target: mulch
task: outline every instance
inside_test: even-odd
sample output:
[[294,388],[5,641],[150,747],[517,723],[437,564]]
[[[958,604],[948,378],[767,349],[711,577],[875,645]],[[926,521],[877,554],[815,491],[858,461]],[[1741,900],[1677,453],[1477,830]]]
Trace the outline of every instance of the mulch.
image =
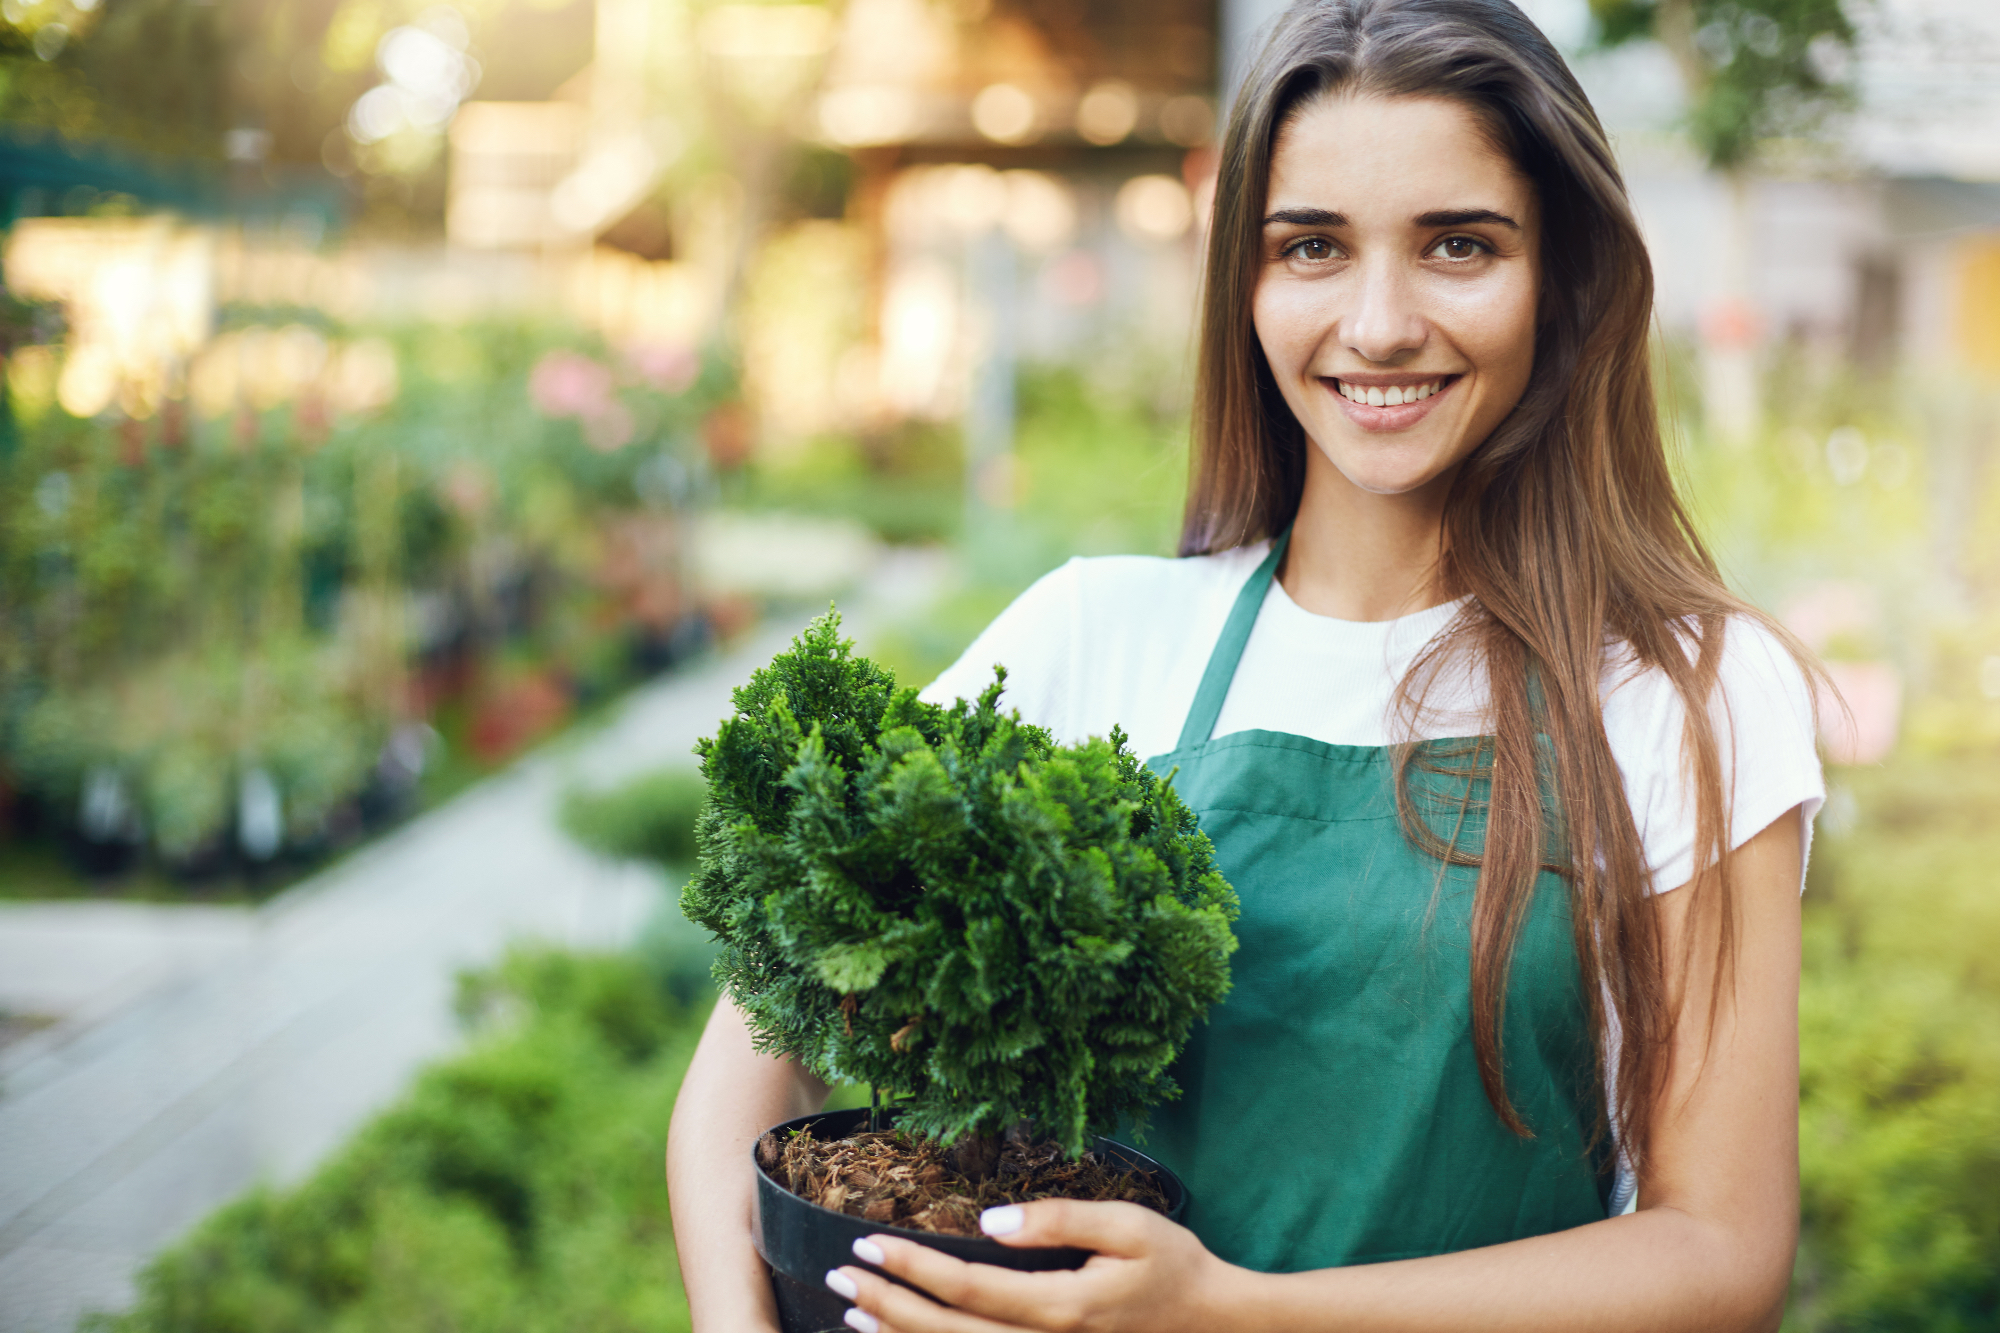
[[795,1194],[821,1206],[873,1222],[950,1235],[979,1236],[978,1218],[985,1208],[1055,1197],[1095,1201],[1128,1201],[1166,1213],[1168,1200],[1151,1175],[1107,1162],[1093,1153],[1069,1160],[1054,1143],[1027,1145],[1008,1141],[992,1177],[975,1182],[951,1168],[947,1151],[934,1142],[891,1129],[827,1141],[798,1130],[783,1139],[769,1131],[758,1142],[757,1157],[764,1170]]

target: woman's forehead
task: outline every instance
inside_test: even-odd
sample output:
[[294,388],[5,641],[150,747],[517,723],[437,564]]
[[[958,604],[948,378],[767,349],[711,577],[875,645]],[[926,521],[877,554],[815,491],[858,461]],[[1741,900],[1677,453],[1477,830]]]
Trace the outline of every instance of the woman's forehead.
[[1420,215],[1485,209],[1517,218],[1533,204],[1533,188],[1510,158],[1498,148],[1478,112],[1458,100],[1442,98],[1343,94],[1314,99],[1286,119],[1274,143],[1266,214],[1313,209],[1336,213],[1356,224],[1365,216],[1380,221],[1394,215],[1414,224]]

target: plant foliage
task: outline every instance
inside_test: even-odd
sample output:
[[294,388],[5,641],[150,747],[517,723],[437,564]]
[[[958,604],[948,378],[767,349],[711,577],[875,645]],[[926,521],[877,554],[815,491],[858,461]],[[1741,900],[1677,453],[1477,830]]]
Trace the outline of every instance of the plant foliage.
[[695,852],[694,827],[707,791],[699,776],[675,768],[643,774],[622,785],[604,791],[578,789],[565,794],[560,813],[564,830],[590,849],[611,857],[652,861],[664,866],[683,866],[693,861]]
[[1851,69],[1856,30],[1841,0],[1589,0],[1603,45],[1612,46],[1650,37],[1660,40],[1678,64],[1690,96],[1687,131],[1712,168],[1727,171],[1745,166],[1765,139],[1810,132],[1823,115],[1852,103]]
[[1166,1071],[1196,1020],[1227,991],[1237,903],[1187,805],[1125,749],[1122,734],[1059,748],[1048,733],[998,709],[1005,671],[975,702],[930,706],[844,642],[830,612],[735,694],[736,715],[699,746],[711,800],[700,822],[701,868],[683,894],[684,911],[722,939],[715,975],[746,1014],[762,1050],[795,1057],[828,1081],[862,1082],[903,1095],[901,1125],[944,1141],[997,1134],[1023,1119],[1073,1153],[1122,1120],[1140,1128],[1147,1105],[1179,1093]]
[[1801,1244],[1788,1329],[1803,1333],[1904,1329],[1962,1333],[2000,1328],[2000,978],[1991,965],[2000,919],[1990,871],[2000,847],[1990,813],[2000,799],[2000,778],[1988,753],[1930,759],[1905,752],[1878,769],[1835,770],[1835,796],[1848,812],[1820,822],[1805,899],[1804,974],[1801,992]]

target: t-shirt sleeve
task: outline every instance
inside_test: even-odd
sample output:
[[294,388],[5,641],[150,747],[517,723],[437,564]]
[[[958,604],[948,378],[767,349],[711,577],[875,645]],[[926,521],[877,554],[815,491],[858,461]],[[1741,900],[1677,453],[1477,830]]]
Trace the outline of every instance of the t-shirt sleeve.
[[1069,735],[1070,682],[1077,599],[1077,565],[1073,560],[1042,577],[1008,606],[938,678],[920,692],[923,701],[946,706],[958,698],[974,698],[991,684],[996,664],[1007,670],[1002,706],[1018,711],[1025,721],[1048,728],[1060,738]]
[[[1826,794],[1818,754],[1812,696],[1802,671],[1778,640],[1756,622],[1738,618],[1729,623],[1711,709],[1729,813],[1729,841],[1733,850],[1796,806],[1801,808],[1801,859],[1809,854],[1813,818]],[[1695,878],[1695,808],[1683,742],[1684,704],[1662,672],[1650,671],[1617,685],[1606,699],[1604,714],[1611,748],[1620,767],[1655,891],[1676,889]]]

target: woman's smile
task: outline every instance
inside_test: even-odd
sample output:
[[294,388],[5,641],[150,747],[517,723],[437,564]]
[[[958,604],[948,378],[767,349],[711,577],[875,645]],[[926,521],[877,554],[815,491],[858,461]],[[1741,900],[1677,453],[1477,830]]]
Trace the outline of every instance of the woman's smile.
[[1462,377],[1456,374],[1408,375],[1357,374],[1346,376],[1321,376],[1321,384],[1340,397],[1346,417],[1364,430],[1374,432],[1391,432],[1407,430],[1429,415],[1438,404],[1437,399],[1451,389]]

